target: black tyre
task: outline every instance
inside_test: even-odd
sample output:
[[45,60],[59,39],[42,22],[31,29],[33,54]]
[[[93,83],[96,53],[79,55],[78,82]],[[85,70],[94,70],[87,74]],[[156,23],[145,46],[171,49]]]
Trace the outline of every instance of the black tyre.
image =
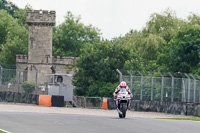
[[125,118],[126,117],[127,105],[128,104],[122,104],[122,110],[123,118]]
[[122,115],[124,119],[126,117],[127,105],[126,104],[122,104],[121,109]]
[[127,117],[126,116],[126,111],[121,113],[123,113],[123,118]]
[[123,118],[123,114],[120,114],[119,112],[119,118]]

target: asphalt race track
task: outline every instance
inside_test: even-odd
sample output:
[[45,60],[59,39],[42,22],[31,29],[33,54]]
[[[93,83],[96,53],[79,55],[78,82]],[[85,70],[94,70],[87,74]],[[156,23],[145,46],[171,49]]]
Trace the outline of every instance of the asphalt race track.
[[116,116],[117,117],[95,116],[81,115],[59,114],[54,114],[32,113],[6,113],[0,112],[0,129],[3,129],[12,133],[190,133],[200,133],[200,122],[191,121],[169,120],[160,119],[140,118],[130,118],[120,119]]

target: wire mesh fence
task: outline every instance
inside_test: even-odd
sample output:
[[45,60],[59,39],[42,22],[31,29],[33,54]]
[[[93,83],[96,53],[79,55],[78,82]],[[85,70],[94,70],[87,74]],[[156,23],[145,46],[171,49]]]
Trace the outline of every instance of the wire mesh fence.
[[135,100],[154,101],[179,102],[196,103],[200,103],[200,78],[198,75],[186,74],[182,74],[182,75],[178,77],[174,76],[170,73],[167,73],[170,75],[166,76],[163,76],[160,72],[160,76],[156,76],[152,74],[144,75],[143,76],[141,72],[137,72],[140,73],[134,75],[129,72],[123,75],[123,73],[118,70],[118,72],[120,75],[120,81],[126,81],[131,90],[133,94],[133,99]]
[[23,86],[21,86],[24,81],[27,81],[27,70],[23,70],[22,72],[22,70],[14,69],[10,69],[2,68],[0,65],[0,91],[5,91],[16,92],[20,92],[24,93],[24,91],[22,87]]

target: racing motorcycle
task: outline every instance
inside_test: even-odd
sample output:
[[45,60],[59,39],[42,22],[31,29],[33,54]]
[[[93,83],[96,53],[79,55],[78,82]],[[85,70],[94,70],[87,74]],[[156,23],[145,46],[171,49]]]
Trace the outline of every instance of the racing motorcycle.
[[117,106],[117,110],[119,114],[120,119],[121,118],[125,118],[126,116],[126,112],[129,106],[129,105],[131,98],[129,93],[128,95],[128,91],[124,88],[122,88],[119,92],[117,96],[117,101],[116,102]]

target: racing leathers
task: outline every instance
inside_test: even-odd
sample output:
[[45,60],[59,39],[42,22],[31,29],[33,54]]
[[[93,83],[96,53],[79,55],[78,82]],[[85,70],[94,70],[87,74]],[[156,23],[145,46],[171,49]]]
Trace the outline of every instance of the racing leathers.
[[[118,106],[117,96],[119,92],[123,87],[120,86],[121,85],[118,85],[113,94],[115,103],[116,105],[116,109]],[[125,88],[132,99],[133,96],[128,86],[126,86],[123,88]],[[130,107],[130,102],[129,104],[129,109]]]

